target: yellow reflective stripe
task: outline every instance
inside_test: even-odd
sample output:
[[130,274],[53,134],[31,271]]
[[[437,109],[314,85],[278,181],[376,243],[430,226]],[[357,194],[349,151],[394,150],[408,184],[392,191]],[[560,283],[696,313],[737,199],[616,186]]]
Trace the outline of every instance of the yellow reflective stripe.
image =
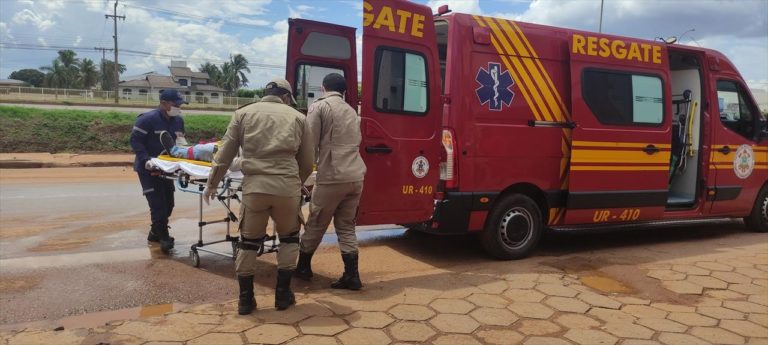
[[[549,121],[553,121],[553,120],[538,91],[533,85],[534,84],[527,73],[526,69],[522,65],[519,58],[516,56],[518,55],[506,39],[492,18],[482,17],[488,26],[494,33],[497,40],[505,50],[499,53],[506,55],[515,67],[517,74],[522,77],[517,80],[518,84],[524,84],[532,96],[542,115],[544,120]],[[502,56],[502,60],[506,57]]]
[[603,150],[573,150],[571,160],[572,163],[650,163],[669,164],[670,154],[669,152],[659,152],[658,154],[650,155],[642,151],[635,151],[617,150],[613,151]]
[[571,169],[573,171],[669,171],[669,166],[572,166]]
[[609,148],[613,147],[632,148],[644,148],[649,145],[653,145],[657,148],[662,149],[667,149],[671,148],[671,144],[649,143],[623,142],[612,142],[590,141],[573,141],[573,147],[600,147]]

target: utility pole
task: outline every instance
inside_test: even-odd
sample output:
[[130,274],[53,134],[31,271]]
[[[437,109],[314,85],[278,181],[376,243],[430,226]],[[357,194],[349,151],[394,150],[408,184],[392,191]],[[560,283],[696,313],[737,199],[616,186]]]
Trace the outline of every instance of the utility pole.
[[602,33],[602,26],[603,14],[604,0],[601,0],[600,14],[599,25],[599,33]]
[[102,89],[103,91],[103,87],[105,68],[105,55],[107,51],[113,51],[114,49],[105,48],[101,47],[94,47],[95,50],[100,51],[102,52],[101,69],[100,69],[102,76]]
[[117,22],[118,18],[125,20],[126,16],[118,16],[117,13],[118,0],[115,0],[114,7],[114,12],[112,15],[106,14],[104,18],[113,18],[114,24],[114,36],[113,34],[114,42],[114,66],[115,88],[115,103],[119,103],[119,92],[118,94],[119,86],[119,73],[118,50],[118,45]]

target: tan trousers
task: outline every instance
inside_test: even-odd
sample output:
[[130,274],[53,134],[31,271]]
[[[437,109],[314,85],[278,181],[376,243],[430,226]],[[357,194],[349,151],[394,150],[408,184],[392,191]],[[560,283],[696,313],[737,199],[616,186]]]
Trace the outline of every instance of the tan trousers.
[[350,253],[359,251],[355,231],[357,210],[363,187],[363,181],[359,182],[315,185],[309,207],[310,209],[309,217],[305,226],[305,231],[301,237],[301,251],[305,253],[313,253],[319,245],[332,219],[338,239],[340,249],[342,253]]
[[[277,255],[278,269],[287,269],[291,270],[295,268],[298,252],[298,233],[294,233],[298,227],[298,211],[300,201],[299,197],[285,197],[259,193],[249,193],[242,196],[240,224],[241,238],[245,238],[247,243],[260,242],[266,234],[267,225],[270,217],[274,220],[274,226],[281,243]],[[235,264],[236,274],[240,276],[254,275],[259,253],[255,250],[241,248],[238,253]]]

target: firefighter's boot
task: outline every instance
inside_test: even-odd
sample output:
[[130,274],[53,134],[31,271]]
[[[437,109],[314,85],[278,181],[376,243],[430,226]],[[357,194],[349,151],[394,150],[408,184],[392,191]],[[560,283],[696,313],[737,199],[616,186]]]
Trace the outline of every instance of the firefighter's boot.
[[238,309],[238,314],[242,315],[246,315],[251,314],[254,309],[256,309],[257,304],[255,299],[254,292],[253,280],[254,276],[238,276],[238,281],[240,290],[239,294]]
[[296,268],[294,275],[299,278],[305,281],[310,281],[313,276],[313,273],[311,267],[311,263],[312,257],[314,253],[306,253],[300,251]]
[[164,253],[168,253],[174,246],[174,238],[169,235],[169,227],[166,225],[161,225],[157,226],[152,226],[147,238],[148,241],[156,242],[160,244],[160,248]]
[[275,306],[277,310],[284,310],[295,303],[295,297],[290,287],[293,270],[278,269],[277,280],[275,295]]
[[363,287],[359,276],[358,267],[358,252],[353,252],[351,253],[341,253],[345,268],[343,275],[335,282],[331,284],[331,288],[338,289],[359,290]]

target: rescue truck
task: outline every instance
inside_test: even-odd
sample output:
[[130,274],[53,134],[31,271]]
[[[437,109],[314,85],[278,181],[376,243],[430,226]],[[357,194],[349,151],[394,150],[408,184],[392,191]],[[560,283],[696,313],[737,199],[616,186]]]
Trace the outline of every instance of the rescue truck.
[[330,72],[340,73],[348,79],[347,102],[360,110],[362,138],[360,151],[368,168],[357,224],[401,224],[438,234],[476,233],[488,254],[499,259],[516,259],[530,255],[544,231],[632,225],[668,224],[726,218],[742,218],[750,230],[768,232],[768,150],[764,119],[740,74],[724,54],[708,49],[451,12],[444,6],[434,15],[429,7],[403,0],[365,0],[363,6],[361,97],[357,100],[358,70],[356,28],[299,19],[290,19],[286,77],[294,86],[298,102],[305,106],[320,96],[320,79]]

